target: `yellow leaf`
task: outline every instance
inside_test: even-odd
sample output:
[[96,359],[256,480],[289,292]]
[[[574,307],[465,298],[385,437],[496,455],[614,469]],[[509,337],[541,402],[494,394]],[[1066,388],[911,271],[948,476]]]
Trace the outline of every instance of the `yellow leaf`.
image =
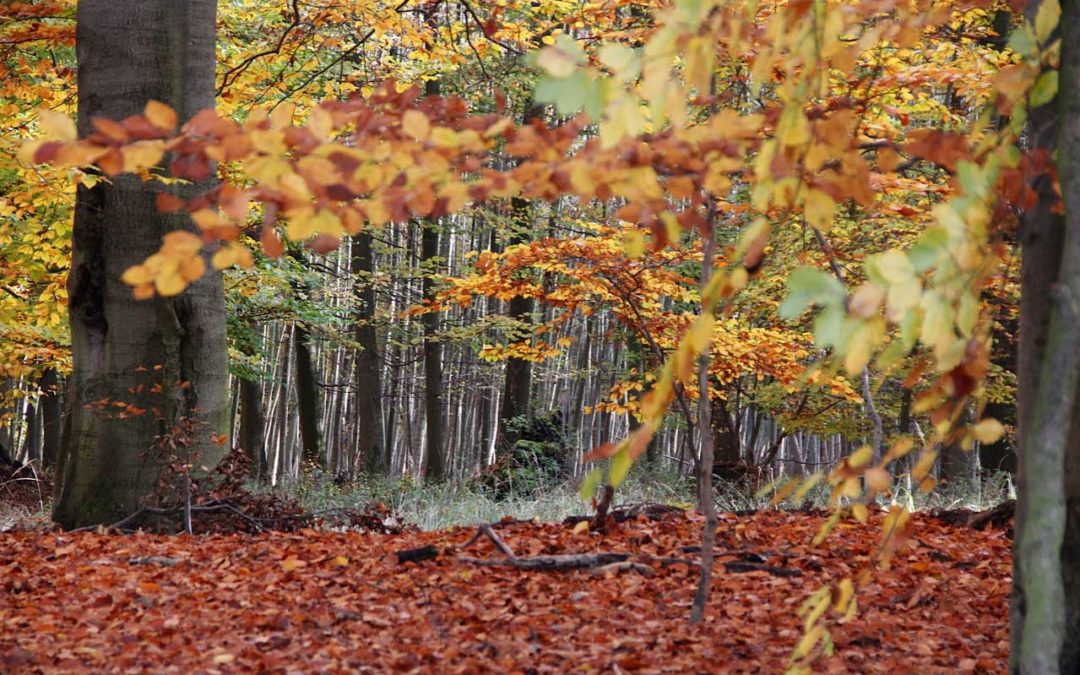
[[876,492],[883,493],[889,491],[891,487],[891,476],[886,469],[879,467],[875,467],[867,470],[864,475],[865,480],[868,486]]
[[820,190],[812,189],[805,195],[804,210],[807,222],[813,227],[827,233],[831,228],[836,209],[836,202],[831,196]]
[[401,124],[403,132],[417,141],[426,141],[431,131],[431,125],[426,115],[419,111],[415,110],[408,110],[402,115]]
[[204,274],[206,267],[203,257],[199,255],[192,255],[194,256],[182,260],[178,269],[180,275],[183,280],[188,283],[194,282]]
[[163,241],[161,249],[164,254],[179,259],[190,257],[200,250],[202,246],[202,242],[201,238],[189,232],[181,230],[177,230],[168,233],[163,237]]
[[572,530],[572,534],[579,535],[585,533],[589,531],[590,524],[588,520],[583,520],[576,524]]
[[632,259],[636,259],[642,257],[645,252],[645,240],[644,233],[635,227],[627,230],[624,234],[624,239],[623,243],[627,256]]
[[348,557],[342,556],[337,556],[333,561],[334,565],[341,567],[345,567],[349,565],[350,561]]
[[77,131],[75,123],[69,116],[59,112],[47,109],[42,109],[39,113],[38,120],[39,126],[43,134],[51,140],[55,140],[63,142],[71,142],[77,139]]
[[122,172],[138,173],[156,166],[164,155],[164,142],[160,140],[147,140],[134,143],[121,148],[121,153],[123,160]]
[[285,571],[290,572],[307,565],[306,561],[301,560],[291,556],[281,561],[281,566]]
[[1004,426],[997,419],[991,418],[984,418],[974,426],[971,430],[972,435],[982,444],[992,444],[998,441],[1004,433]]
[[437,147],[452,148],[457,148],[460,144],[457,132],[452,129],[444,127],[435,127],[431,132],[431,143]]
[[937,457],[937,452],[926,448],[920,456],[919,460],[911,472],[912,477],[916,479],[921,479],[928,474],[934,463]]
[[129,267],[122,275],[121,280],[126,284],[134,286],[139,286],[151,283],[153,279],[153,275],[142,265],[137,265]]
[[154,285],[159,295],[166,297],[176,296],[183,292],[187,284],[176,269],[164,270],[154,277]]
[[833,608],[835,612],[840,613],[846,612],[850,603],[854,597],[854,585],[850,578],[843,578],[837,585],[833,597]]
[[144,109],[144,115],[150,123],[164,131],[171,132],[175,130],[178,122],[178,118],[177,114],[170,106],[155,100],[149,100]]

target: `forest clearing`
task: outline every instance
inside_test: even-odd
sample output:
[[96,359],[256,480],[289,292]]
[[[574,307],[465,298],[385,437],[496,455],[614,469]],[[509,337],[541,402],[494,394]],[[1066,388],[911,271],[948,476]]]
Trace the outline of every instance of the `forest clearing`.
[[0,669],[25,671],[418,672],[1080,672],[1080,100],[1080,1],[1051,0],[23,0],[0,3],[0,621]]

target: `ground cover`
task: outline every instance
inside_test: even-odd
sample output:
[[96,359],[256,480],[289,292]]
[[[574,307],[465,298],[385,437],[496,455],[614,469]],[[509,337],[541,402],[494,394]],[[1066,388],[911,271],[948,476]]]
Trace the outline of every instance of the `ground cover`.
[[[27,530],[0,533],[0,663],[7,672],[141,671],[168,672],[571,672],[782,672],[803,628],[795,610],[813,590],[875,564],[882,517],[874,513],[867,524],[845,523],[821,547],[810,546],[825,514],[763,510],[748,514],[721,513],[716,581],[704,625],[690,628],[686,620],[698,576],[695,566],[700,519],[683,512],[610,524],[604,535],[571,525],[510,521],[494,524],[495,537],[477,536],[477,527],[394,534],[316,530],[197,536]],[[832,626],[834,655],[815,662],[821,672],[1003,672],[1007,665],[1011,530],[1007,524],[977,531],[917,513],[913,539],[887,571],[877,571],[858,595],[859,615],[848,623]],[[502,541],[521,560],[570,554],[624,553],[630,557],[607,567],[561,571],[530,571],[511,566],[494,542]],[[435,558],[402,563],[397,553],[433,546]]]

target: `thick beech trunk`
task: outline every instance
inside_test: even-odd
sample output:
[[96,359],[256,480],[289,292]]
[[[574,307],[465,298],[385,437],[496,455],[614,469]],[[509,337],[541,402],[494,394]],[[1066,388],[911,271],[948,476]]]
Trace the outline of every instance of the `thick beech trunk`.
[[[1022,293],[1018,366],[1019,493],[1014,550],[1013,599],[1011,622],[1012,671],[1024,673],[1080,673],[1080,412],[1077,388],[1080,383],[1080,355],[1074,339],[1080,329],[1080,47],[1080,3],[1073,0],[1062,3],[1060,84],[1057,101],[1032,112],[1029,127],[1031,148],[1054,154],[1055,148],[1065,216],[1051,212],[1057,200],[1049,175],[1038,178],[1039,205],[1025,217],[1022,232]],[[1037,4],[1029,9],[1033,17]]]
[[[157,250],[165,233],[180,228],[195,229],[186,215],[158,213],[154,194],[161,189],[127,174],[89,189],[79,188],[76,208],[71,271],[68,282],[73,361],[65,438],[58,467],[53,517],[64,528],[112,522],[135,511],[142,503],[153,499],[162,468],[173,453],[163,441],[170,436],[183,436],[182,460],[193,459],[196,466],[214,466],[227,448],[212,437],[228,433],[227,366],[223,293],[220,273],[209,272],[179,297],[138,301],[119,276]],[[98,116],[119,120],[141,111],[150,98],[173,106],[184,120],[213,104],[215,0],[82,0],[77,9],[77,45],[80,134],[91,132],[91,119]],[[146,412],[123,417],[111,402],[126,402]]]

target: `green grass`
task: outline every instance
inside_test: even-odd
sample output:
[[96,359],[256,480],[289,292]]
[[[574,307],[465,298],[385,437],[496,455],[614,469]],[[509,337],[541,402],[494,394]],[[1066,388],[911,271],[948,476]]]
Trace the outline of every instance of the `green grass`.
[[[310,477],[287,488],[288,494],[297,498],[308,511],[316,511],[340,508],[361,508],[369,502],[381,501],[406,522],[427,530],[494,522],[506,517],[549,522],[559,521],[568,516],[592,514],[593,506],[581,497],[576,483],[560,484],[544,491],[496,499],[489,493],[458,481],[432,485],[410,478],[397,480],[371,479],[343,486]],[[909,489],[904,478],[897,480],[892,496],[878,498],[878,504],[885,509],[891,502],[918,511],[964,508],[976,511],[992,507],[1015,496],[1008,474],[996,474],[985,479],[977,489],[967,486],[940,486],[928,495]],[[693,478],[635,471],[616,491],[614,505],[653,502],[689,508],[696,503]],[[717,508],[722,511],[739,511],[769,508],[773,494],[772,490],[754,494],[729,484],[719,483],[715,491]],[[828,487],[823,486],[813,489],[804,501],[808,507],[826,508],[829,495]],[[792,508],[789,503],[780,508]]]

